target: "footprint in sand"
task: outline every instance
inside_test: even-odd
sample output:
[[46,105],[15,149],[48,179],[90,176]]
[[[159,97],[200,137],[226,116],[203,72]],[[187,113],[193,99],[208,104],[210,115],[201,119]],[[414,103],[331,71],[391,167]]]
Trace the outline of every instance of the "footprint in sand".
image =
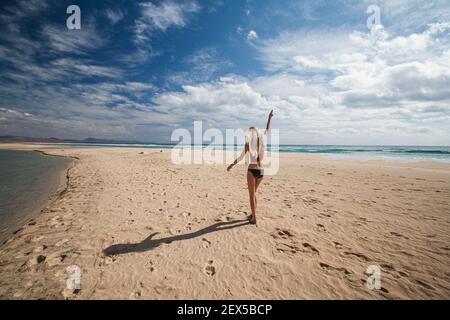
[[[286,254],[295,254],[301,252],[305,252],[304,250],[300,249],[296,240],[295,239],[295,235],[292,231],[280,229],[277,228],[275,233],[270,234],[276,241],[276,248],[278,252]],[[307,251],[314,253],[318,253],[318,250],[311,246],[307,248]],[[302,245],[306,248],[308,246]]]
[[341,243],[337,242],[333,242],[334,245],[336,249],[342,249],[343,247],[343,245]]
[[213,262],[211,259],[209,262],[208,260],[208,264],[205,268],[205,273],[209,276],[214,276],[216,272],[216,270],[214,266],[213,265],[212,266]]
[[305,197],[307,198],[303,199],[303,202],[307,205],[322,204],[322,203],[319,199],[311,197]]
[[204,248],[209,248],[211,244],[211,242],[205,238],[202,238],[202,244]]
[[273,233],[271,235],[272,238],[277,239],[281,238],[285,240],[290,239],[288,238],[294,237],[293,233],[287,230],[283,230],[278,228],[275,229],[277,230]]
[[286,230],[278,229],[277,227],[276,231],[277,229],[277,235],[283,238],[283,239],[287,239],[289,237],[293,237],[293,235],[290,231]]
[[382,270],[387,271],[396,271],[394,267],[392,265],[388,264],[380,264],[380,268],[381,266]]
[[137,299],[141,298],[141,294],[142,295],[140,291],[137,291],[130,294],[130,299]]
[[383,287],[382,288],[381,286],[380,291],[385,293],[389,293],[389,290]]
[[305,251],[310,253],[319,254],[319,250],[315,248],[315,247],[310,244],[306,242],[302,244],[305,249]]
[[286,207],[291,208],[292,208],[292,205],[290,201],[289,200],[285,200],[283,201]]
[[100,260],[99,264],[100,268],[102,266],[107,266],[111,264],[116,261],[116,258],[114,257],[104,257]]
[[317,224],[316,227],[317,225],[317,231],[322,232],[326,232],[326,230],[325,226],[321,224]]
[[397,237],[403,238],[409,240],[409,239],[408,237],[403,235],[396,232],[390,232],[391,235]]
[[406,278],[410,276],[406,273],[402,271],[398,271],[398,274],[402,277],[406,277]]
[[32,267],[33,267],[36,272],[36,267],[43,264],[46,260],[47,257],[43,255],[38,255],[38,256],[31,259],[22,264],[17,271],[17,272],[21,273],[30,271]]
[[277,248],[278,252],[283,253],[288,253],[295,254],[299,252],[300,250],[297,246],[293,245],[290,245],[285,243],[281,243],[277,245]]
[[413,282],[429,290],[435,291],[436,290],[435,288],[424,281],[419,279],[414,279]]
[[155,270],[154,264],[153,261],[149,261],[146,266],[146,267],[150,272],[154,272]]
[[361,259],[362,260],[368,262],[366,261],[370,261],[370,259],[366,256],[363,254],[358,253],[349,251],[344,252],[345,255],[350,256],[354,256]]
[[320,261],[319,266],[326,271],[337,272],[342,273],[345,275],[350,275],[351,273],[350,271],[343,267],[339,267],[331,266],[332,265],[325,263],[321,262]]
[[325,218],[329,218],[333,217],[329,214],[325,213],[321,212],[323,213],[320,213],[320,216]]

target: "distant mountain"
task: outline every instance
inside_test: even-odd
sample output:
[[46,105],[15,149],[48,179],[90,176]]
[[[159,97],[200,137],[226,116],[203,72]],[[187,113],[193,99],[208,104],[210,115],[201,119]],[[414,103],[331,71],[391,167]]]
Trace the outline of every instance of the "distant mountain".
[[0,136],[0,143],[76,143],[99,144],[145,144],[144,142],[134,141],[129,141],[113,140],[92,138],[88,138],[83,140],[69,139],[60,139],[52,137],[48,138],[38,138],[15,136]]

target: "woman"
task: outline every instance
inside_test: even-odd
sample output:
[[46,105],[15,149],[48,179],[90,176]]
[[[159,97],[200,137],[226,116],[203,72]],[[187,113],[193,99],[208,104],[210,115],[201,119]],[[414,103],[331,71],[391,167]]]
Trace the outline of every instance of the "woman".
[[267,135],[271,126],[271,120],[273,116],[273,109],[269,114],[266,128],[263,136],[259,133],[258,129],[254,127],[250,127],[246,137],[246,141],[244,149],[242,153],[233,163],[228,166],[227,171],[229,171],[238,163],[242,160],[247,153],[249,153],[249,164],[247,172],[247,179],[252,216],[249,219],[250,224],[256,224],[256,212],[257,204],[256,193],[259,186],[263,179],[263,170],[261,166],[261,162],[264,156],[264,139]]

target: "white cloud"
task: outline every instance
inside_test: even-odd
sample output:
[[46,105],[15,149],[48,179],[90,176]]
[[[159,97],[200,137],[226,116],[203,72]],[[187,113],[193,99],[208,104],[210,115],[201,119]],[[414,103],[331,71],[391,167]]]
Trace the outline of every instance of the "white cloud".
[[58,53],[85,54],[104,45],[106,42],[105,38],[99,35],[94,24],[93,23],[85,22],[80,30],[73,30],[68,32],[65,25],[45,25],[42,30],[43,39],[47,40],[48,46],[54,51]]
[[[276,95],[283,101],[297,105],[308,105],[302,112],[305,117],[324,133],[331,134],[331,130],[338,132],[334,137],[340,137],[345,142],[345,134],[339,130],[344,125],[349,129],[358,130],[360,136],[373,143],[384,140],[389,141],[394,133],[402,144],[431,143],[445,144],[444,140],[450,138],[448,129],[445,122],[450,120],[450,110],[448,106],[450,102],[450,48],[447,35],[450,27],[447,23],[429,25],[423,32],[400,36],[391,36],[385,29],[380,29],[374,34],[366,34],[354,31],[299,33],[285,33],[276,38],[262,41],[260,46],[261,60],[268,70],[277,73],[255,82],[262,94]],[[436,111],[431,114],[418,111],[430,109]],[[320,119],[313,115],[319,115]]]
[[249,41],[258,39],[258,33],[257,35],[256,31],[252,30],[250,31],[249,32],[247,36],[247,38]]
[[156,5],[150,2],[144,3],[140,3],[141,13],[141,18],[135,23],[136,42],[140,43],[149,40],[152,31],[165,31],[169,28],[173,27],[177,28],[181,27],[185,27],[188,21],[188,15],[194,13],[199,12],[201,7],[196,1],[189,1],[180,3],[172,1],[164,1],[158,5]]
[[450,73],[449,64],[447,60],[450,45],[440,35],[450,29],[450,24],[434,24],[422,33],[406,36],[390,37],[384,29],[380,30],[382,37],[358,32],[332,34],[328,33],[320,34],[284,34],[278,38],[264,41],[259,48],[261,55],[261,60],[269,71],[286,72],[300,76],[320,72],[327,80],[323,85],[328,88],[331,94],[344,90],[348,93],[353,93],[382,96],[392,98],[396,95],[398,101],[413,97],[411,90],[415,90],[419,93],[426,92],[424,98],[428,95],[431,100],[440,95],[447,84]]
[[110,8],[109,8],[105,10],[105,14],[106,16],[113,25],[119,22],[120,21],[124,18],[124,13],[119,9],[114,10]]
[[225,126],[231,127],[235,127],[237,123],[244,119],[256,120],[265,114],[268,105],[267,101],[261,94],[257,92],[244,80],[237,77],[232,76],[230,77],[224,77],[214,82],[208,83],[202,83],[195,85],[185,85],[182,92],[169,92],[158,94],[153,100],[155,111],[176,115],[183,121],[187,118],[190,119],[200,119],[216,123],[220,123],[222,128]]
[[[50,86],[43,83],[30,86],[26,83],[17,84],[12,88],[0,87],[0,95],[7,97],[13,95],[22,97],[17,103],[13,103],[7,107],[0,106],[0,127],[6,130],[9,134],[39,136],[55,135],[59,137],[74,138],[85,138],[89,136],[120,139],[139,139],[150,142],[152,137],[164,138],[160,134],[166,129],[158,127],[162,124],[169,124],[175,116],[167,115],[151,111],[153,106],[140,97],[152,94],[156,88],[151,83],[139,82],[101,82],[99,83],[65,83],[58,86]],[[171,135],[165,133],[166,137]]]
[[[381,16],[382,23],[392,30],[396,33],[416,33],[420,30],[424,29],[428,24],[440,22],[450,21],[450,10],[448,4],[448,0],[423,1],[419,0],[380,0],[375,3],[382,9]],[[366,8],[369,4],[374,4],[373,0],[365,0],[365,4]]]
[[63,73],[64,76],[85,77],[105,77],[116,78],[120,77],[121,73],[119,70],[112,67],[106,67],[98,65],[91,63],[84,62],[80,60],[65,58],[61,59],[56,59],[51,62],[51,66],[56,72]]
[[190,71],[175,72],[170,74],[168,78],[170,83],[179,84],[183,85],[208,81],[215,79],[219,75],[225,72],[233,66],[231,62],[223,58],[215,47],[207,47],[198,50],[184,58],[183,61],[184,65],[188,67]]
[[445,24],[432,24],[422,32],[399,36],[393,36],[383,29],[379,29],[376,34],[366,34],[350,30],[341,30],[337,32],[285,33],[276,38],[261,40],[257,47],[261,61],[270,74],[250,79],[233,76],[215,82],[184,86],[182,92],[168,92],[158,95],[153,101],[158,111],[170,114],[181,114],[194,119],[205,119],[222,127],[244,127],[252,124],[263,125],[265,114],[269,108],[275,107],[277,127],[281,128],[282,143],[375,144],[447,144],[450,137],[448,125],[450,121],[450,48],[445,35],[450,27]]
[[140,14],[139,18],[135,21],[133,28],[134,32],[134,36],[133,40],[136,46],[135,52],[124,55],[120,60],[129,65],[134,66],[143,63],[151,58],[162,54],[161,50],[153,47],[151,43],[151,39],[155,32],[164,32],[170,28],[179,28],[186,27],[192,14],[200,12],[201,8],[197,1],[193,0],[182,2],[177,2],[170,0],[166,0],[156,4],[149,2],[139,3]]
[[[108,42],[98,33],[93,19],[87,19],[82,25],[82,29],[68,32],[64,25],[48,24],[45,19],[39,19],[38,11],[49,7],[44,5],[44,1],[32,2],[20,1],[0,14],[6,26],[5,32],[0,33],[0,62],[8,66],[0,74],[0,95],[2,99],[0,106],[0,128],[2,132],[15,135],[44,136],[54,136],[72,138],[85,138],[89,136],[112,138],[135,139],[139,137],[155,137],[155,140],[162,139],[161,132],[165,131],[159,126],[163,123],[170,123],[172,116],[151,112],[152,105],[147,101],[156,89],[152,83],[147,82],[133,81],[133,77],[127,77],[122,65],[109,65],[95,59],[92,53]],[[36,18],[34,38],[22,27],[25,19]],[[142,138],[146,141],[152,141],[148,138]],[[20,11],[21,6],[27,9]]]

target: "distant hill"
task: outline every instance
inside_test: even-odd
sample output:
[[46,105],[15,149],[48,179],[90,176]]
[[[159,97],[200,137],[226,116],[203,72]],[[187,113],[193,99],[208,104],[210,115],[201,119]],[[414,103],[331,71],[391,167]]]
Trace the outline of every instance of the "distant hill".
[[0,136],[0,143],[76,143],[99,144],[144,144],[144,142],[134,141],[129,141],[113,140],[92,138],[88,138],[83,140],[69,139],[61,139],[52,137],[48,138],[37,138],[17,136]]

